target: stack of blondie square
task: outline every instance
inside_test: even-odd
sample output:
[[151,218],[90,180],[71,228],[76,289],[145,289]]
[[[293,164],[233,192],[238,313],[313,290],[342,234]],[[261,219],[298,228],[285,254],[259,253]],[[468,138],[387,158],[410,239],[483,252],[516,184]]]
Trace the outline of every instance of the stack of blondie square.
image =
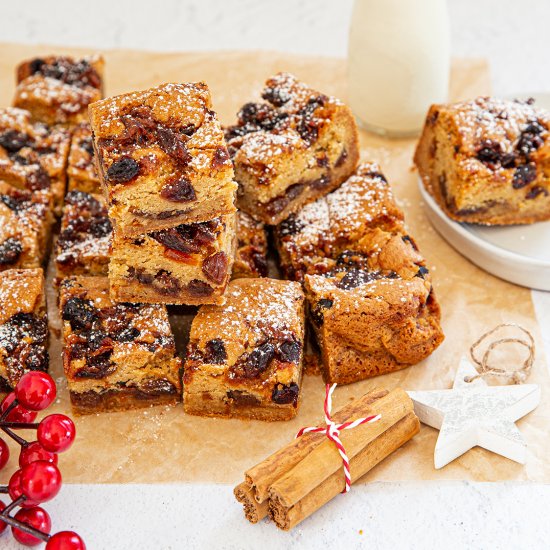
[[[52,226],[56,216],[62,216],[53,254],[64,340],[63,365],[73,407],[79,413],[120,410],[183,400],[187,414],[286,421],[298,413],[306,352],[317,354],[325,381],[346,384],[418,363],[442,342],[438,305],[428,270],[378,165],[361,163],[357,128],[351,110],[338,99],[316,91],[285,72],[267,80],[261,100],[244,103],[234,124],[222,129],[206,83],[174,83],[103,99],[103,60],[97,56],[78,60],[62,56],[28,60],[18,68],[15,107],[0,111],[0,318],[0,378],[11,388],[25,369],[47,368],[47,324],[42,267],[47,259]],[[172,306],[196,306],[186,349],[177,351],[170,321]],[[33,290],[25,299],[7,299],[15,285]],[[275,251],[268,263],[271,239]],[[310,325],[316,340],[306,337]]]

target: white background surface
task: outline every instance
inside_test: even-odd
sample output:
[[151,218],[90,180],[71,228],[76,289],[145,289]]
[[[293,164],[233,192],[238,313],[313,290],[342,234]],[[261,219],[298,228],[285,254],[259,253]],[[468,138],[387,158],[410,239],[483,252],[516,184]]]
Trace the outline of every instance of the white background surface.
[[[550,487],[532,484],[426,483],[378,483],[353,489],[349,495],[339,497],[288,535],[278,531],[272,524],[248,525],[228,486],[212,485],[94,486],[66,485],[57,499],[46,506],[53,519],[53,530],[75,529],[87,540],[89,550],[196,548],[236,549],[241,548],[308,548],[333,547],[385,549],[542,549],[550,547],[550,523],[546,516],[550,506]],[[109,48],[116,47],[166,50],[267,49],[345,57],[352,0],[157,0],[151,3],[138,0],[53,1],[37,0],[1,1],[0,41],[48,43]],[[494,91],[499,95],[550,90],[550,31],[550,2],[546,0],[449,0],[453,55],[486,56],[492,64]],[[550,294],[532,293],[545,338],[546,354],[550,358]],[[0,538],[0,548],[19,548],[7,534]]]

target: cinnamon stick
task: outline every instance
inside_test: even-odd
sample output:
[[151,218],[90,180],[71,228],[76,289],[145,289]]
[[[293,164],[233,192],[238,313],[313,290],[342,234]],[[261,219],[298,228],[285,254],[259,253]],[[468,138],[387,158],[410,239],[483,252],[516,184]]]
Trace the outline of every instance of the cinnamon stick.
[[[268,513],[279,527],[286,530],[292,528],[342,491],[345,483],[341,457],[333,443],[322,433],[308,433],[290,443],[245,473],[245,481],[235,488],[235,496],[243,505],[248,521],[257,522]],[[412,402],[404,390],[398,389],[391,391],[375,390],[352,402],[333,415],[333,420],[338,423],[379,413],[383,417],[375,423],[360,425],[353,429],[341,431],[340,437],[350,460],[350,470],[353,483],[418,432],[419,422],[413,411]]]

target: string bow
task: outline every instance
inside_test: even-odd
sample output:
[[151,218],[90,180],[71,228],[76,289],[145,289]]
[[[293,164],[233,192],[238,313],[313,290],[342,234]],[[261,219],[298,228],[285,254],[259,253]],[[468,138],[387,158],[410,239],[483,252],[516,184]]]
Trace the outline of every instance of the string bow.
[[345,448],[340,439],[340,433],[342,430],[351,429],[363,424],[372,423],[381,419],[381,414],[374,415],[338,424],[333,421],[331,417],[332,403],[332,396],[337,384],[330,385],[326,384],[326,394],[324,404],[325,426],[304,427],[297,433],[296,438],[300,437],[306,433],[325,433],[328,439],[334,443],[342,459],[345,479],[345,487],[342,493],[347,493],[351,487],[350,462],[346,452]]

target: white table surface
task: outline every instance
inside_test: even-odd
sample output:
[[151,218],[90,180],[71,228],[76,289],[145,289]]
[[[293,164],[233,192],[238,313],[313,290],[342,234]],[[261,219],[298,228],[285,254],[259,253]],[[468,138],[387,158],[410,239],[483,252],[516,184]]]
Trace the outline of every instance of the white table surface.
[[[550,547],[550,523],[546,516],[550,506],[550,486],[528,483],[412,482],[408,483],[378,483],[354,488],[349,495],[339,497],[287,535],[266,522],[253,526],[244,521],[242,511],[233,498],[230,485],[64,485],[60,496],[46,506],[53,519],[53,530],[75,529],[86,539],[89,550],[117,550],[197,548],[235,549],[246,548],[310,548],[333,547],[385,549],[541,549]],[[136,0],[81,2],[73,0],[27,0],[1,3],[2,22],[0,40],[27,43],[48,43],[108,48],[119,47],[174,51],[230,49],[265,49],[345,57],[352,0],[164,0],[152,3]],[[549,36],[550,4],[547,0],[449,0],[453,55],[486,56],[491,63],[495,93],[508,94],[550,90]],[[532,292],[532,296],[545,340],[546,355],[550,358],[550,293]],[[9,535],[0,537],[0,547],[8,550],[20,548]]]

